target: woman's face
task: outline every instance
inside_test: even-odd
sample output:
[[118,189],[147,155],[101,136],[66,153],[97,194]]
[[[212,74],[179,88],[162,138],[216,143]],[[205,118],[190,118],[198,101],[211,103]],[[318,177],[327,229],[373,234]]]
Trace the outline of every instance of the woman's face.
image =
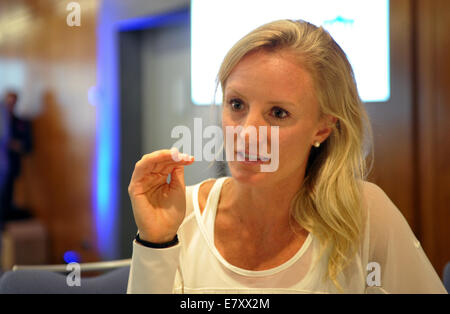
[[[296,61],[294,56],[288,51],[269,52],[261,50],[247,55],[235,66],[228,78],[224,90],[224,98],[222,116],[222,127],[225,135],[227,127],[235,127],[240,126],[244,128],[251,126],[255,127],[258,135],[258,152],[263,137],[259,131],[259,126],[265,126],[267,130],[267,151],[270,155],[274,145],[278,145],[278,156],[272,154],[271,158],[278,158],[278,168],[272,172],[261,172],[261,163],[251,163],[239,161],[236,152],[232,161],[227,161],[233,178],[241,182],[252,183],[257,185],[283,181],[287,179],[303,179],[307,161],[311,147],[316,141],[323,142],[331,131],[320,119],[319,106],[313,90],[313,81],[308,72]],[[249,152],[249,136],[245,135],[246,152]],[[275,133],[270,131],[272,126],[278,126],[278,139]]]

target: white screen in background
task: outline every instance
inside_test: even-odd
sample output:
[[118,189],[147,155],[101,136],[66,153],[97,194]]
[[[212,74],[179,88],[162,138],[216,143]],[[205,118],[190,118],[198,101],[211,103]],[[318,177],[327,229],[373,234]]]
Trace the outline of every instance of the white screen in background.
[[[280,19],[302,19],[327,29],[347,55],[355,73],[359,94],[364,102],[380,102],[387,101],[390,96],[389,39],[389,0],[236,0],[191,0],[191,95],[193,103],[199,105],[209,105],[214,103],[214,95],[217,75],[221,62],[230,48],[242,37],[257,27],[269,22]],[[215,104],[220,104],[222,95],[219,87],[216,96]]]

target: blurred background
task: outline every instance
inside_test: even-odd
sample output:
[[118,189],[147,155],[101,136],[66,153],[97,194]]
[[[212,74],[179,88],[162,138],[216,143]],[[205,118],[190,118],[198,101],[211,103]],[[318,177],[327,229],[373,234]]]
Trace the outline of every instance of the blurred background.
[[[199,106],[191,101],[191,24],[195,22],[191,12],[191,2],[183,0],[88,0],[70,1],[58,0],[0,0],[0,85],[1,121],[0,125],[2,202],[1,269],[6,272],[16,265],[38,265],[76,262],[87,263],[131,258],[132,239],[136,232],[127,187],[135,164],[143,154],[172,146],[171,130],[177,125],[186,125],[193,131],[193,117],[202,117],[204,126],[217,124],[220,118],[209,106]],[[366,103],[375,133],[375,165],[369,180],[379,185],[403,213],[439,275],[450,258],[450,163],[450,58],[450,0],[392,0],[387,2],[389,6],[389,73],[390,95],[385,101],[371,101]],[[207,178],[228,175],[226,164],[201,161],[186,169],[186,182],[189,186]]]

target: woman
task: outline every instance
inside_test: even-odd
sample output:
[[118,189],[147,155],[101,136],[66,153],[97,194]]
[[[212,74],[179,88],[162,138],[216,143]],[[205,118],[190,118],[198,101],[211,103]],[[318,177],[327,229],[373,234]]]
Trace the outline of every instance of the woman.
[[[371,146],[371,130],[369,120],[359,97],[351,67],[344,53],[325,30],[303,21],[282,20],[270,23],[255,30],[239,41],[225,57],[218,76],[223,92],[222,127],[278,126],[278,137],[268,134],[267,142],[277,141],[279,152],[278,168],[272,172],[262,172],[260,167],[265,161],[240,161],[235,158],[228,163],[232,176],[206,180],[196,185],[185,187],[183,169],[194,162],[193,157],[180,155],[176,150],[162,150],[146,155],[137,163],[128,189],[139,234],[133,244],[133,255],[128,288],[128,293],[212,293],[217,292],[274,293],[401,293],[416,292],[445,293],[445,289],[401,213],[379,187],[364,180],[367,175],[365,150]],[[172,174],[170,184],[166,184],[167,174]]]

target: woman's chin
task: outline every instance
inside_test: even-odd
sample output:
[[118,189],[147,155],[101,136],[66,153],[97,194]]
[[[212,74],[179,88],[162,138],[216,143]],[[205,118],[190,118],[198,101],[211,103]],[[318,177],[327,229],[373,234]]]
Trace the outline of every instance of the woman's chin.
[[229,167],[232,177],[236,180],[243,183],[245,182],[248,183],[254,183],[263,182],[267,180],[269,176],[274,173],[265,172],[261,172],[261,170],[259,166],[253,167],[246,167],[231,165],[229,165]]

